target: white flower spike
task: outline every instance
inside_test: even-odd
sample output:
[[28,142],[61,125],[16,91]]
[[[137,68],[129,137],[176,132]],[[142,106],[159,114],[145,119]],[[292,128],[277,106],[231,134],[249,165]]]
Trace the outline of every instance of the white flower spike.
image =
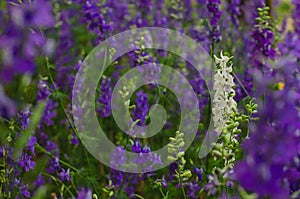
[[232,64],[228,66],[228,61],[233,57],[224,56],[222,52],[221,52],[220,56],[222,56],[219,58],[214,55],[216,64],[220,65],[219,66],[214,77],[214,89],[215,93],[214,95],[212,113],[213,111],[213,119],[216,132],[221,133],[223,128],[224,128],[228,119],[233,113],[236,110],[237,104],[234,99],[235,93],[233,86],[234,88],[234,79],[232,75],[231,76],[232,68]]

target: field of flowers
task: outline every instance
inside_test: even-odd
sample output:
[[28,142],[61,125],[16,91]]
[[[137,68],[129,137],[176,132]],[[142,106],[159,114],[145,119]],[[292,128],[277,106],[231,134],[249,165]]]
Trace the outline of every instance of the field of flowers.
[[25,198],[58,198],[94,199],[107,198],[124,199],[128,198],[179,199],[229,198],[254,199],[300,199],[300,0],[0,0],[0,199]]

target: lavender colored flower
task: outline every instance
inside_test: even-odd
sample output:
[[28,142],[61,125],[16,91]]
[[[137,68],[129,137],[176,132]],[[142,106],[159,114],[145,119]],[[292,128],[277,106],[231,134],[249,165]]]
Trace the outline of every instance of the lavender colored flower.
[[35,150],[35,146],[37,142],[37,138],[35,136],[31,136],[27,144],[27,147],[30,152],[34,155],[35,155],[35,151],[33,150]]
[[52,8],[50,4],[44,0],[41,0],[37,1],[32,1],[32,3],[23,4],[18,6],[12,6],[11,9],[11,14],[12,14],[11,18],[13,22],[14,23],[19,26],[24,27],[24,26],[29,27],[50,27],[56,24],[53,16],[52,13]]
[[25,109],[19,113],[18,114],[18,119],[21,124],[22,131],[23,130],[24,130],[28,128],[30,122],[30,118],[31,114],[30,107],[28,106],[26,107],[25,108]]
[[69,167],[66,171],[63,167],[61,171],[58,175],[58,176],[61,181],[66,181],[64,180],[71,181],[70,173],[70,169]]
[[196,181],[191,181],[193,182],[185,183],[184,184],[185,189],[186,187],[187,193],[187,197],[191,198],[192,199],[196,199],[201,188]]
[[107,15],[110,20],[110,24],[114,30],[118,30],[122,31],[126,29],[128,24],[126,23],[128,23],[126,19],[129,17],[129,10],[128,5],[126,1],[111,0],[106,2],[105,3],[105,7],[107,10]]
[[93,1],[86,1],[83,6],[84,12],[85,10],[85,15],[86,21],[88,25],[88,29],[95,33],[98,37],[97,41],[98,43],[103,40],[106,36],[105,35],[106,31],[109,30],[110,26],[109,25],[105,20],[103,15],[102,14],[100,6],[95,2]]
[[293,17],[294,23],[295,31],[300,37],[300,1],[298,0],[293,0],[292,2],[295,7],[293,11]]
[[[4,32],[0,37],[0,50],[2,54],[1,59],[3,67],[0,72],[1,80],[5,82],[10,82],[16,74],[22,74],[26,73],[33,74],[35,68],[34,57],[39,54],[40,54],[37,50],[37,48],[43,48],[47,42],[46,38],[42,36],[41,32],[36,30],[45,27],[51,27],[56,23],[51,12],[51,6],[44,0],[40,1],[33,1],[20,4],[20,2],[13,4],[8,4],[8,12],[9,18],[6,25],[3,21],[3,26],[5,27]],[[28,28],[32,29],[29,32]]]
[[46,100],[46,106],[43,113],[42,118],[39,125],[40,130],[43,126],[43,125],[50,126],[54,124],[53,118],[55,118],[57,114],[56,111],[56,109],[58,105],[55,101],[49,98],[48,98],[51,93],[49,89],[48,83],[44,81],[40,80],[38,84],[38,88],[37,99],[38,102],[44,100]]
[[31,196],[30,192],[28,190],[28,185],[21,185],[19,188],[21,194],[27,198],[30,198]]
[[45,184],[45,180],[43,175],[41,174],[39,174],[34,182],[34,185],[37,187],[39,187]]
[[219,24],[219,21],[222,15],[222,11],[219,9],[220,3],[221,5],[221,0],[207,0],[207,7],[210,16],[209,21],[211,28],[209,32],[209,37],[212,41],[213,42],[218,42],[221,40],[221,36]]
[[92,191],[90,189],[86,190],[84,189],[82,189],[78,191],[76,199],[92,199]]
[[19,160],[19,165],[23,168],[24,168],[26,172],[30,172],[28,171],[32,169],[35,167],[36,164],[33,160],[32,162],[32,157],[29,155],[25,153],[26,154],[22,155],[20,162]]
[[134,110],[133,115],[133,119],[134,121],[139,120],[138,124],[140,125],[144,125],[145,123],[145,122],[149,107],[147,94],[142,91],[140,91],[136,93],[137,98],[136,99],[136,108]]
[[[298,79],[291,78],[293,73],[297,70],[297,65],[293,64],[293,60],[289,59],[285,66],[279,69],[275,69],[271,74],[266,74],[263,76],[261,71],[257,70],[255,72],[257,92],[258,96],[264,95],[264,102],[260,100],[258,114],[259,120],[257,124],[250,124],[250,139],[247,139],[244,144],[245,154],[245,159],[239,163],[235,169],[237,180],[246,190],[255,192],[260,196],[268,196],[274,198],[289,198],[289,187],[285,182],[289,176],[289,172],[284,172],[285,165],[289,165],[293,158],[298,155],[300,147],[299,137],[296,133],[299,129],[299,113],[295,105],[299,101],[300,95],[296,93],[294,88],[298,85]],[[272,85],[279,81],[285,81],[280,83],[278,90],[267,89]]]
[[60,170],[61,169],[58,157],[54,158],[51,158],[48,162],[48,167],[46,169],[47,172],[51,174],[54,174],[55,172]]
[[238,18],[242,15],[240,7],[241,3],[241,1],[239,0],[231,0],[227,5],[227,7],[229,11],[231,18],[232,22],[236,28],[237,28],[239,24],[239,20]]
[[78,145],[80,143],[77,137],[73,131],[71,137],[70,142],[74,145]]
[[97,111],[102,118],[109,117],[111,114],[111,99],[112,95],[111,80],[110,78],[105,78],[101,81],[100,88],[100,95],[98,99],[99,106],[97,109]]

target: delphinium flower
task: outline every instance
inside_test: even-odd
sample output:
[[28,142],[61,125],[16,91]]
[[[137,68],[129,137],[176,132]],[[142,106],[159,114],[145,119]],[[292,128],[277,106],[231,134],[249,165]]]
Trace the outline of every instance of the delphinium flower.
[[133,16],[132,17],[130,24],[135,26],[139,28],[139,27],[143,27],[151,25],[150,24],[149,18],[148,18],[152,10],[153,5],[151,0],[143,0],[139,1],[129,1],[129,4],[131,4],[135,10],[136,14]]
[[16,115],[18,115],[18,119],[21,124],[21,126],[22,130],[23,130],[27,129],[30,123],[30,117],[32,113],[30,110],[30,106],[26,106],[21,112]]
[[227,4],[227,8],[229,11],[231,18],[232,23],[234,24],[235,28],[237,28],[239,24],[239,19],[238,19],[241,15],[242,14],[241,11],[240,7],[241,3],[241,1],[239,0],[230,0]]
[[184,18],[184,9],[185,11],[184,5],[184,1],[176,0],[172,0],[168,3],[170,4],[168,9],[169,13],[168,19],[169,23],[169,27],[170,26],[178,31],[183,31],[182,23]]
[[153,25],[157,27],[162,27],[167,28],[168,24],[167,17],[164,12],[164,6],[165,0],[160,0],[162,1],[155,1],[153,6],[153,10],[155,13],[153,16],[154,20]]
[[55,101],[49,98],[49,97],[51,93],[49,89],[50,87],[46,81],[40,80],[38,84],[38,88],[37,99],[38,102],[45,100],[46,100],[46,106],[43,113],[42,118],[41,117],[39,128],[41,128],[45,125],[46,126],[50,126],[54,124],[53,118],[55,118],[57,114],[56,111],[56,109],[58,105]]
[[92,199],[93,198],[92,195],[92,191],[89,189],[90,190],[82,189],[78,191],[76,199]]
[[292,76],[298,64],[291,64],[291,60],[296,63],[296,57],[294,61],[290,58],[286,64],[280,68],[274,69],[272,75],[267,74],[263,75],[262,71],[256,71],[255,76],[259,95],[264,95],[263,100],[260,100],[259,107],[257,115],[259,119],[258,123],[250,125],[250,137],[244,144],[245,155],[244,160],[239,163],[235,169],[237,179],[240,184],[245,190],[255,192],[259,197],[263,197],[267,196],[273,198],[289,198],[290,185],[288,172],[285,172],[285,169],[299,153],[299,135],[296,134],[299,132],[299,111],[295,105],[299,99],[299,95],[294,91],[299,80]]
[[191,170],[185,169],[186,161],[184,157],[185,153],[183,150],[184,144],[185,146],[184,138],[184,134],[176,130],[175,137],[169,137],[170,142],[168,144],[168,160],[174,162],[169,166],[169,170],[172,166],[174,174],[171,176],[176,178],[178,185],[177,183],[177,188],[181,187],[181,191],[184,198],[186,198],[186,192],[184,188],[184,183],[188,181],[189,178],[191,178],[192,174]]
[[[61,24],[59,34],[59,41],[58,46],[56,52],[56,62],[58,66],[64,65],[68,63],[69,63],[71,54],[70,49],[71,49],[73,44],[72,41],[72,36],[71,27],[68,21],[67,22],[68,13],[66,12],[62,12],[60,16],[60,20]],[[58,75],[60,74],[59,72]]]
[[[137,188],[137,185],[143,180],[147,179],[151,175],[148,173],[141,175],[133,173],[128,173],[111,168],[109,176],[109,183],[103,190],[108,193],[110,198],[118,198],[123,191],[129,198],[133,198]],[[159,156],[157,154],[153,155],[148,155],[151,151],[149,147],[145,146],[143,148],[138,140],[134,140],[131,146],[131,151],[140,155],[138,159],[129,160],[134,164],[142,166],[147,166],[151,169],[153,165],[161,165],[162,163]],[[110,164],[115,168],[119,167],[128,161],[124,153],[125,149],[119,146],[115,150],[111,155],[111,159]]]
[[276,51],[273,47],[274,39],[274,34],[272,26],[270,23],[270,19],[269,12],[270,8],[264,5],[260,8],[257,8],[258,13],[258,17],[256,18],[256,22],[255,27],[252,33],[252,37],[254,40],[252,56],[253,60],[253,65],[258,68],[267,70],[266,69],[264,63],[263,63],[265,59],[274,59],[276,55]]
[[209,12],[209,22],[210,26],[209,37],[213,43],[215,42],[219,42],[221,39],[221,35],[220,30],[219,21],[222,15],[222,11],[219,9],[220,3],[221,5],[221,0],[207,0],[207,8]]
[[69,22],[68,18],[70,14],[66,11],[65,11],[60,14],[60,22],[59,39],[58,45],[56,49],[55,63],[57,72],[57,74],[55,78],[55,82],[56,82],[58,87],[65,92],[69,92],[73,85],[73,79],[74,75],[73,74],[76,70],[76,66],[74,67],[73,65],[72,58],[75,57],[74,52],[69,49],[71,49],[75,47],[74,43],[73,42],[73,38],[71,25],[73,25]]
[[111,24],[110,24],[114,30],[122,31],[127,29],[128,25],[129,12],[128,3],[125,1],[111,0],[105,2],[105,7],[107,10],[107,15],[109,19]]
[[146,33],[142,33],[137,40],[132,42],[132,44],[135,48],[134,52],[129,53],[129,56],[133,59],[134,63],[130,66],[134,67],[140,65],[151,63],[153,60],[153,58],[146,52],[145,51],[145,43],[148,42]]
[[33,161],[31,156],[25,153],[22,157],[20,161],[19,162],[19,166],[23,167],[27,173],[31,168],[32,170],[35,166],[37,164]]
[[223,55],[221,51],[221,57],[219,58],[215,56],[215,62],[219,65],[219,69],[216,70],[216,73],[214,77],[214,89],[215,93],[214,95],[212,113],[213,111],[213,119],[215,127],[216,132],[221,133],[223,128],[225,127],[226,123],[229,118],[236,110],[237,104],[234,99],[235,94],[235,90],[233,88],[235,85],[233,76],[231,75],[232,69],[232,64],[228,66],[228,63],[231,58]]
[[99,106],[97,109],[96,109],[99,114],[99,116],[103,118],[105,117],[109,117],[111,113],[111,99],[112,95],[111,80],[109,77],[104,77],[102,81],[101,80],[100,89],[100,95],[97,101]]
[[139,120],[138,123],[140,125],[144,125],[147,115],[149,109],[148,98],[147,94],[142,91],[140,91],[136,93],[136,104],[135,108],[133,112],[133,119],[134,121]]
[[46,38],[42,36],[40,30],[47,27],[53,27],[55,24],[54,18],[51,12],[51,5],[44,0],[39,1],[33,1],[20,4],[20,3],[13,4],[7,3],[7,15],[9,16],[8,20],[3,21],[4,32],[0,38],[1,62],[3,66],[0,72],[1,81],[10,82],[16,74],[22,74],[26,73],[33,74],[35,67],[35,56],[41,54],[38,49],[45,49],[48,43]]
[[106,36],[105,37],[106,32],[110,29],[110,26],[106,21],[101,11],[102,7],[97,3],[97,1],[92,0],[90,1],[84,1],[83,4],[83,8],[85,12],[85,15],[86,21],[88,25],[88,29],[95,33],[98,37],[97,39],[97,43],[100,43]]
[[201,188],[198,183],[199,182],[193,181],[192,182],[188,182],[184,183],[185,188],[187,191],[187,197],[192,199],[196,199],[200,190],[201,190]]
[[237,104],[233,98],[235,96],[234,85],[234,80],[232,74],[232,64],[228,66],[229,57],[225,56],[221,52],[221,58],[215,57],[215,62],[221,67],[216,72],[214,86],[215,93],[213,101],[213,119],[215,126],[217,132],[221,134],[211,153],[216,165],[208,176],[208,182],[205,186],[205,190],[207,190],[209,195],[214,195],[223,187],[233,188],[233,176],[235,163],[240,152],[239,147],[241,139],[241,134],[242,130],[239,127],[241,123],[247,123],[251,119],[250,116],[256,112],[256,105],[251,101],[246,106],[248,115],[238,113]]
[[292,2],[294,6],[293,15],[294,26],[292,27],[296,27],[295,28],[296,35],[297,33],[300,37],[300,1],[298,0],[293,0]]

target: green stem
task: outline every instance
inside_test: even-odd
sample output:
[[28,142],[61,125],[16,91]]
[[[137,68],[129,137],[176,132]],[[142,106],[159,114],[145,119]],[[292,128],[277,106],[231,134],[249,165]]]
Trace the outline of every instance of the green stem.
[[241,87],[247,95],[247,96],[251,97],[247,90],[246,90],[244,86],[234,72],[232,72],[232,73],[234,77],[238,82]]
[[182,176],[181,176],[179,172],[179,179],[181,187],[181,190],[183,194],[184,198],[185,199],[186,199],[186,196],[183,184]]
[[159,187],[160,192],[165,199],[166,196],[163,192],[161,186],[160,189]]
[[[57,99],[59,100],[59,104],[61,107],[64,113],[71,128],[78,138],[79,138],[79,135],[77,130],[66,110],[64,106],[61,98]],[[52,75],[50,70],[49,61],[48,63],[48,58],[46,58],[46,64],[49,78],[50,78],[51,83],[53,86],[55,91],[59,90],[57,89],[59,88],[57,88]]]
[[[36,144],[36,147],[44,153],[48,155],[52,158],[56,158],[56,156],[55,156],[49,152],[44,148],[40,145],[38,144]],[[62,160],[59,159],[59,162],[63,164],[69,168],[73,169],[74,171],[79,172],[79,170],[67,163]]]

